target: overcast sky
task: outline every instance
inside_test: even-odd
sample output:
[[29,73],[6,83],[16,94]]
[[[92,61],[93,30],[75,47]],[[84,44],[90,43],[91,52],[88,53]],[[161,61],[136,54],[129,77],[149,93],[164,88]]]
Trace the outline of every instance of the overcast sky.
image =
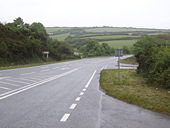
[[170,29],[170,0],[0,0],[0,20],[2,23],[6,22],[10,22],[17,17],[21,17],[26,23],[39,22],[43,23],[46,27],[49,26],[104,26],[125,27],[129,27],[152,28],[166,28]]

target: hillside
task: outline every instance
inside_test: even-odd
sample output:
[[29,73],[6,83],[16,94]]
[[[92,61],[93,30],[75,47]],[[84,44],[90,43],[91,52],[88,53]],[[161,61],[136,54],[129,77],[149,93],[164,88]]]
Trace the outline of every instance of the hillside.
[[135,28],[117,27],[47,27],[46,29],[50,36],[51,37],[60,41],[64,41],[64,40],[76,47],[83,44],[87,40],[92,39],[90,40],[95,40],[100,43],[100,44],[105,43],[109,44],[111,47],[116,48],[120,48],[124,46],[131,47],[137,40],[141,38],[141,36],[148,35],[155,35],[170,32],[170,30],[160,29],[155,29],[139,28]]

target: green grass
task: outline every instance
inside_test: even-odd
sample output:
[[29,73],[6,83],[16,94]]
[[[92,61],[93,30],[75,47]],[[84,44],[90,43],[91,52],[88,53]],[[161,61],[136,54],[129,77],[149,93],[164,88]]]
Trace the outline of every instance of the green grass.
[[166,114],[170,115],[170,93],[168,93],[168,90],[160,89],[161,88],[156,88],[147,84],[145,79],[142,77],[138,75],[137,75],[135,70],[125,69],[123,69],[119,70],[120,72],[120,81],[118,80],[118,69],[107,69],[105,70],[103,70],[100,75],[100,86],[106,93],[106,94],[116,98],[124,101],[128,103],[137,105],[142,107],[148,109]]
[[114,48],[122,48],[123,46],[132,47],[134,43],[136,43],[137,40],[115,40],[111,41],[107,41],[99,42],[101,44],[102,43],[106,43],[110,46]]
[[87,28],[86,31],[89,32],[125,32],[130,31],[128,32],[135,31],[155,31],[155,29],[151,29],[139,28],[132,28],[118,27],[99,27],[95,28],[96,27],[92,28]]
[[133,56],[125,59],[121,59],[120,62],[120,63],[129,64],[138,64],[135,57]]
[[61,31],[66,30],[70,30],[72,28],[70,27],[46,27],[46,31],[49,32]]
[[68,33],[64,33],[66,34],[62,34],[50,36],[51,38],[56,39],[60,41],[64,41],[66,37],[67,39],[67,37],[71,35]]
[[135,38],[140,36],[135,36],[121,35],[113,35],[111,36],[99,36],[85,37],[80,39],[84,39],[86,38],[95,39],[107,39],[105,40],[110,39],[118,39],[131,37],[135,37]]

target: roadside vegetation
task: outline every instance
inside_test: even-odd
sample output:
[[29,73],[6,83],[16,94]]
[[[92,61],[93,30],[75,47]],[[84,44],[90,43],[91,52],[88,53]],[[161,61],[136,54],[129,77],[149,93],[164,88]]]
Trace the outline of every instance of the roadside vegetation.
[[72,59],[76,57],[73,54],[73,50],[71,46],[65,42],[62,42],[57,40],[53,40],[49,37],[43,24],[35,22],[30,25],[26,23],[19,17],[19,18],[15,19],[12,23],[0,24],[0,66],[8,66],[12,65],[36,63],[45,62],[47,61],[45,56],[43,56],[42,52],[45,51],[49,51],[51,57],[47,60],[50,61],[60,60],[67,59]]
[[162,35],[150,36],[146,36],[139,40],[134,44],[134,48],[133,50],[135,54],[135,57],[128,58],[120,61],[122,62],[120,63],[135,64],[139,64],[137,70],[127,69],[119,69],[121,70],[114,69],[110,69],[104,70],[101,72],[100,81],[100,87],[109,95],[129,103],[138,105],[145,108],[163,113],[168,114],[170,115],[170,59],[170,34],[160,34]]
[[[129,103],[138,105],[144,108],[170,115],[170,93],[168,90],[157,87],[150,84],[148,84],[147,79],[136,73],[136,70],[128,69],[120,69],[122,70],[114,69],[106,69],[102,71],[100,75],[100,86],[106,93],[106,94],[114,97]],[[120,80],[119,82],[118,73],[120,70]]]
[[161,35],[153,37],[145,37],[140,40],[135,44],[134,45],[134,51],[136,59],[139,64],[137,71],[137,73],[141,74],[143,77],[147,78],[147,81],[154,86],[158,86],[163,88],[170,89],[170,34],[164,34],[166,35]]
[[125,59],[121,59],[120,62],[120,63],[129,64],[137,65],[138,64],[135,57],[133,56]]

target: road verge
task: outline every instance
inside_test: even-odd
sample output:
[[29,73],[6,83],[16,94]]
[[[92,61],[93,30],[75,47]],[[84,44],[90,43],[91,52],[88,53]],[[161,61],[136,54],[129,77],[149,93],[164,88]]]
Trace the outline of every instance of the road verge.
[[[106,93],[106,94],[118,99],[122,100],[128,103],[137,105],[142,107],[148,109],[166,114],[170,115],[170,93],[168,93],[169,91],[164,89],[158,88],[156,88],[147,84],[145,78],[137,74],[136,75],[136,70],[128,69],[120,69],[122,70],[114,69],[105,69],[107,70],[103,70],[100,75],[100,86]],[[120,74],[118,74],[118,71],[120,71]],[[118,77],[118,76],[120,76],[120,81]]]

